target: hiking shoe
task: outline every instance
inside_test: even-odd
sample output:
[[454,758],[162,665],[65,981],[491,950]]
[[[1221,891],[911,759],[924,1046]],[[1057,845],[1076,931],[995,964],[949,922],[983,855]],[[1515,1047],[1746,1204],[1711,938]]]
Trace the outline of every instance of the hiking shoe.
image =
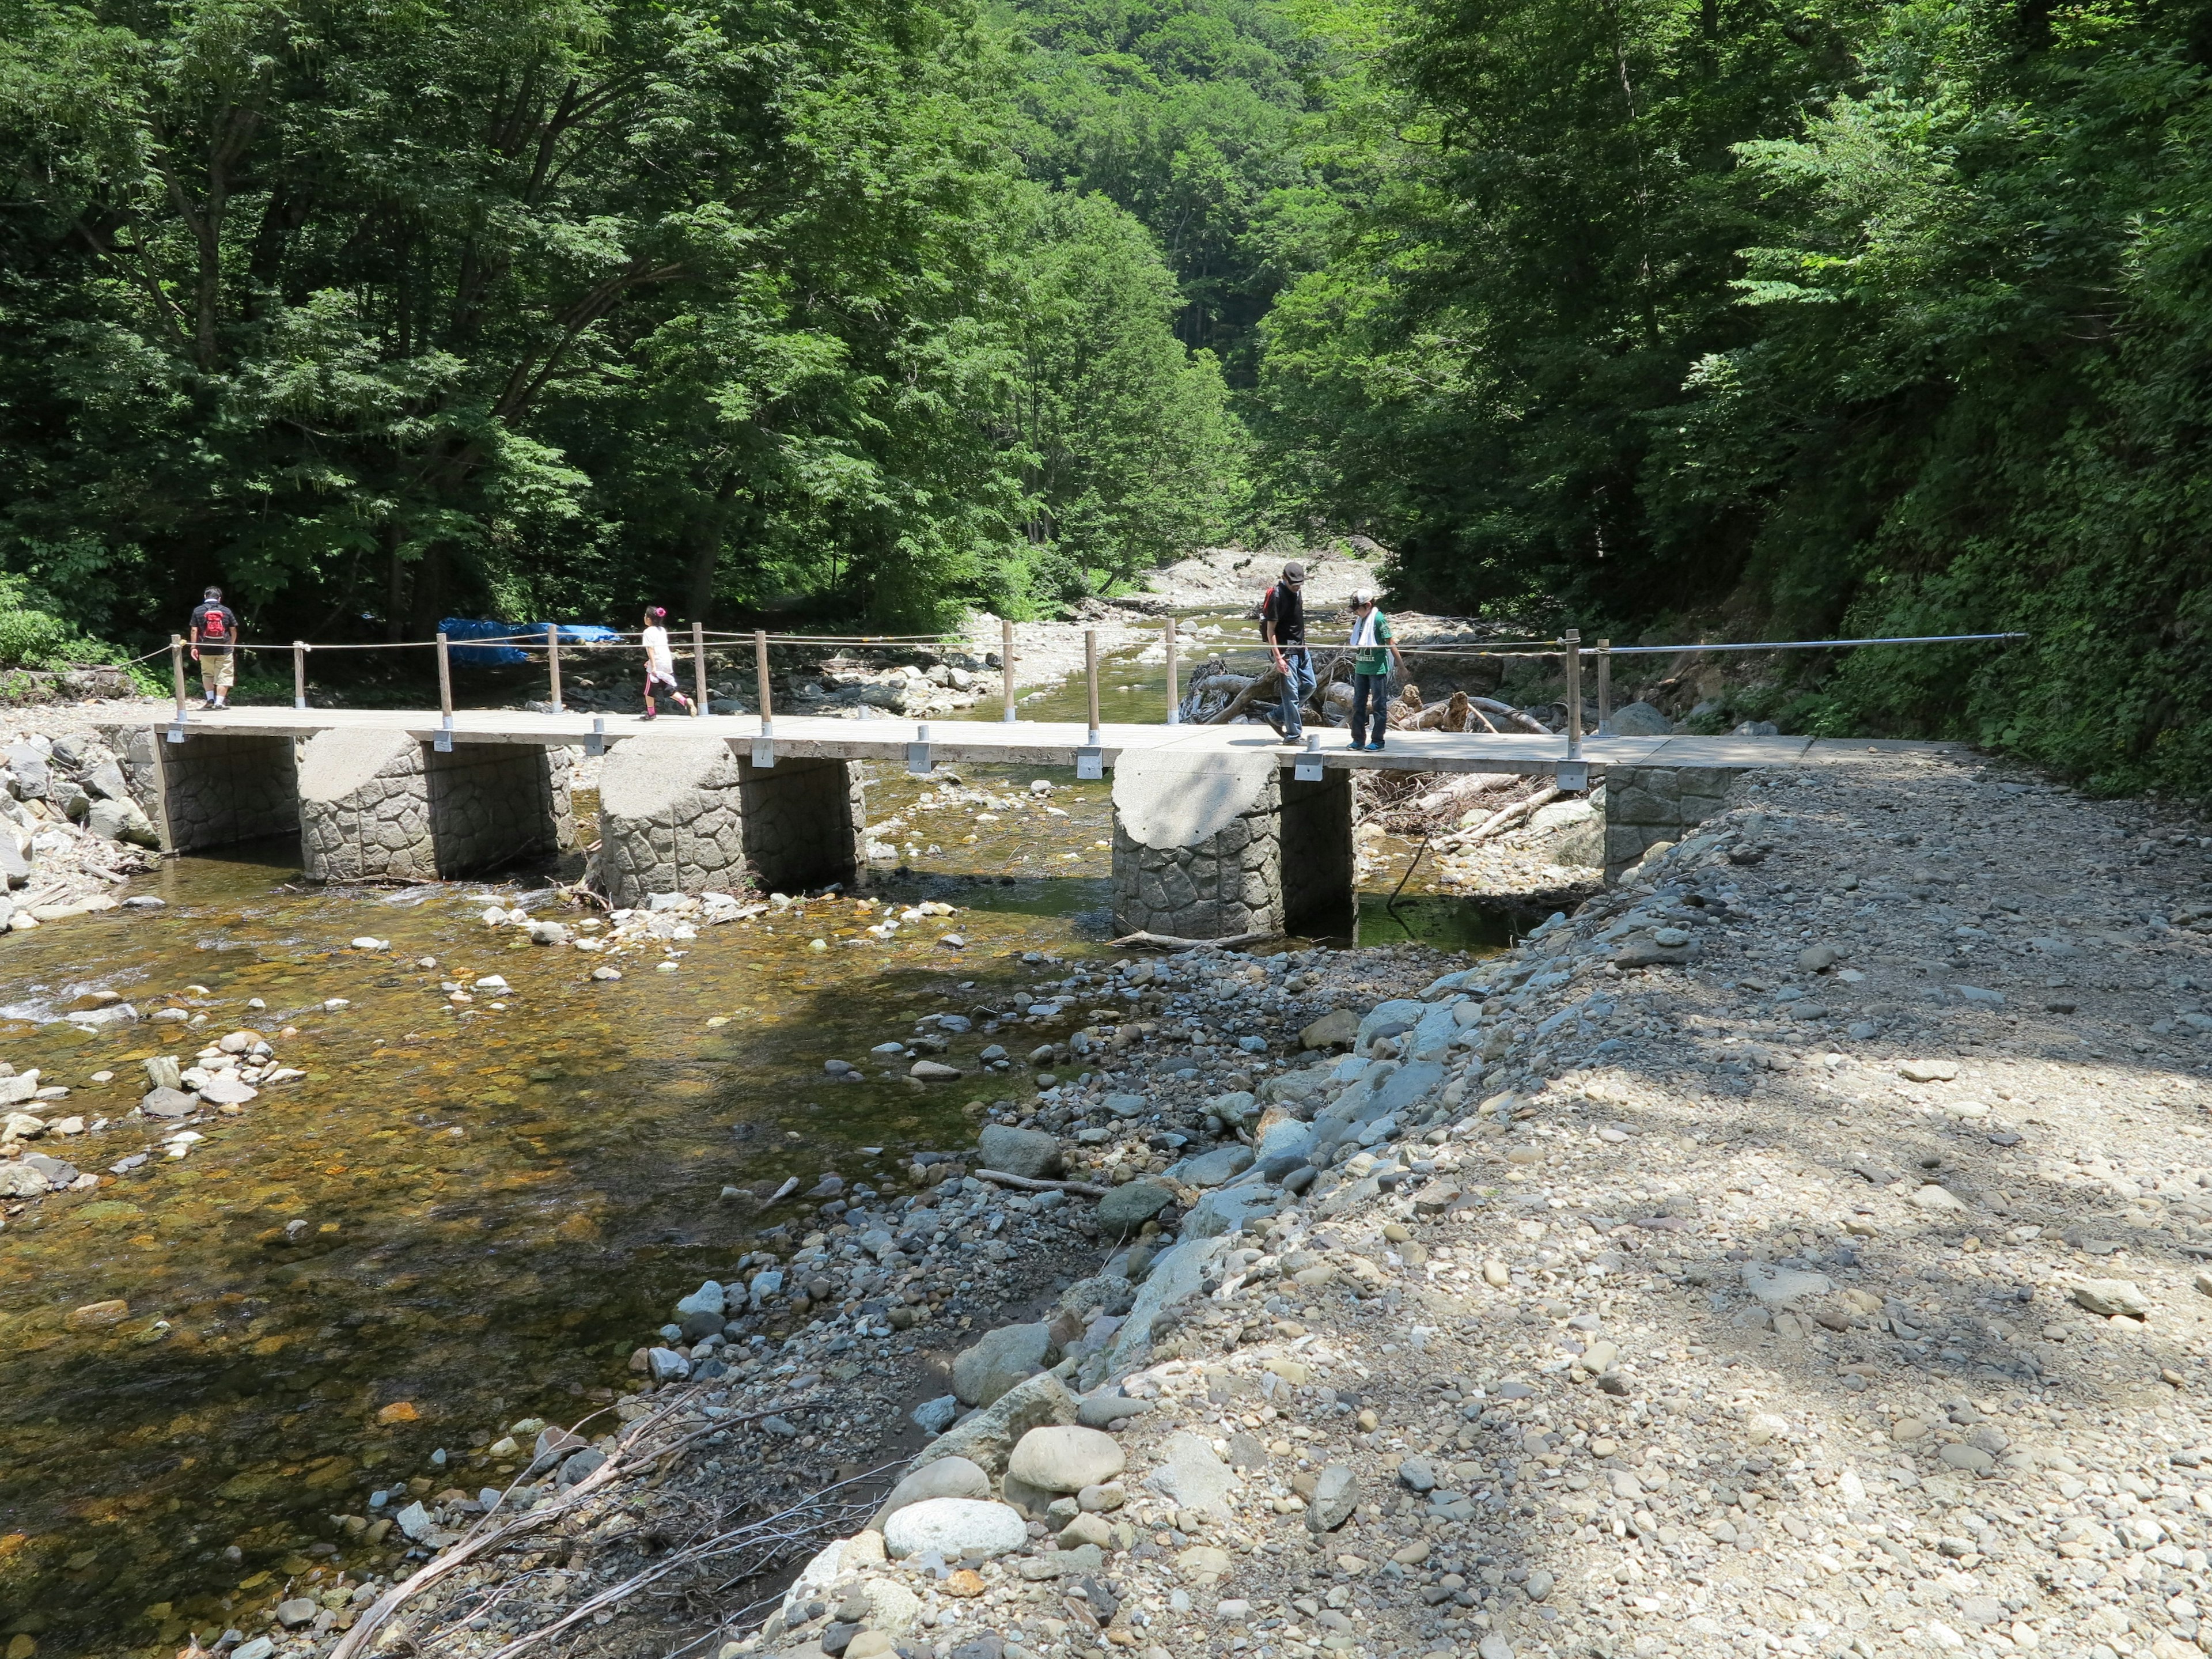
[[642,720],[650,721],[657,718],[657,711],[652,708],[647,708],[640,717]]
[[1274,710],[1262,710],[1262,718],[1279,739],[1287,740],[1279,714]]

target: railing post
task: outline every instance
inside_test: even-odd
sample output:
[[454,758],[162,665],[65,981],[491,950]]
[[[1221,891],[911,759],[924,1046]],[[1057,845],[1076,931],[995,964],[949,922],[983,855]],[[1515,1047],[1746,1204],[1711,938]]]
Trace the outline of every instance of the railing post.
[[1171,616],[1164,623],[1165,653],[1168,708],[1166,723],[1171,725],[1178,724],[1180,699],[1177,655],[1178,623]]
[[1611,737],[1612,699],[1610,659],[1611,652],[1610,641],[1608,636],[1597,641],[1596,684],[1598,736]]
[[187,719],[187,696],[185,663],[185,642],[181,635],[172,634],[171,648],[176,722],[182,723]]
[[1016,720],[1015,658],[1014,652],[1015,629],[1011,619],[1002,618],[1002,643],[1001,654],[1003,721],[1009,723]]
[[309,647],[302,641],[295,640],[292,647],[295,686],[294,708],[303,710],[307,708],[305,672],[305,654]]
[[773,735],[773,726],[768,638],[765,629],[756,629],[754,635],[757,699],[761,736],[765,738]]
[[1582,737],[1582,671],[1578,629],[1566,629],[1564,644],[1566,699],[1567,756],[1571,759],[1579,758]]
[[561,666],[559,651],[559,624],[549,622],[545,626],[548,657],[550,698],[553,712],[557,714],[565,712],[561,678]]
[[692,649],[695,684],[695,704],[693,711],[695,717],[707,717],[709,693],[703,621],[695,620],[692,624]]
[[436,660],[439,681],[441,726],[448,732],[452,730],[453,715],[448,638],[445,632],[441,631],[436,635]]
[[1096,629],[1085,629],[1085,636],[1088,722],[1089,728],[1086,746],[1096,748],[1100,745],[1100,707],[1098,682],[1097,632]]

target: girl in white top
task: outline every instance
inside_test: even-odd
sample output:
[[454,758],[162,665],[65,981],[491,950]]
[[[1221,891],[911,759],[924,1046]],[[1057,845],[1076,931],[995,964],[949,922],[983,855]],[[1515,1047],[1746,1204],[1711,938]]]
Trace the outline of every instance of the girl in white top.
[[650,720],[658,717],[655,699],[657,686],[665,686],[669,696],[689,714],[694,705],[679,690],[668,633],[665,626],[666,612],[664,607],[652,606],[645,609],[641,640],[645,651],[644,720]]

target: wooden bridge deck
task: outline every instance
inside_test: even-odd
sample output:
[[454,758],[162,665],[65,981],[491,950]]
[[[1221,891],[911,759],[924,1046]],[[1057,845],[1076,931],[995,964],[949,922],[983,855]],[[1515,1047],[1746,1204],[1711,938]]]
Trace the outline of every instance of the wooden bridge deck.
[[[926,726],[933,763],[1073,765],[1088,732],[1077,722],[840,719],[778,714],[772,722],[775,751],[795,757],[902,760]],[[1960,745],[1778,737],[1587,737],[1579,755],[1597,774],[1612,766],[1731,769],[1845,764],[1878,753],[1956,753]],[[761,735],[757,716],[664,716],[649,723],[633,714],[544,714],[509,710],[456,711],[450,732],[453,743],[580,747],[596,734],[605,741],[675,742],[708,737],[749,743]],[[1442,772],[1552,773],[1568,755],[1564,736],[1395,731],[1382,753],[1352,752],[1345,729],[1322,729],[1318,757],[1329,768]],[[428,743],[443,730],[437,712],[246,708],[188,713],[185,732],[303,738],[331,730],[407,733]],[[1170,750],[1187,754],[1273,750],[1285,761],[1316,757],[1281,743],[1264,726],[1113,724],[1100,727],[1100,747],[1109,767],[1125,752]]]

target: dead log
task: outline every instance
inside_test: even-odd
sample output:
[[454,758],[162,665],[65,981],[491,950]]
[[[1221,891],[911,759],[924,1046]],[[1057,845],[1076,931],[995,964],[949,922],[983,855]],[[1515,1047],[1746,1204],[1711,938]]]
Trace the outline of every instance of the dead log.
[[1095,1199],[1103,1199],[1108,1189],[1093,1184],[1071,1181],[1024,1177],[986,1169],[979,1169],[970,1172],[975,1179],[1027,1192],[1056,1191]]
[[1188,939],[1139,931],[1108,942],[1109,946],[1148,945],[1162,949],[1182,951],[1201,948],[1234,949],[1277,938],[1280,935],[1266,932],[1255,932],[1212,939]]
[[1497,811],[1474,830],[1462,836],[1454,837],[1449,844],[1456,848],[1477,844],[1512,827],[1542,806],[1560,797],[1563,792],[1554,785],[1548,786]]

